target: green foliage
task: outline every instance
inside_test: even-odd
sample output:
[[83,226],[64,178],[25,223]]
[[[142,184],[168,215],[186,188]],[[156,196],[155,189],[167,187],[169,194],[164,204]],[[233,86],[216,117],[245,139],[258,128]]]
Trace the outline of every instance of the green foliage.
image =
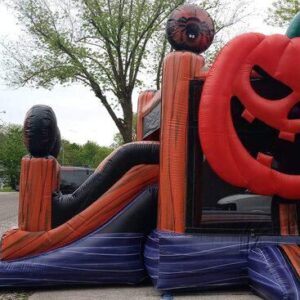
[[[23,134],[21,125],[0,125],[0,177],[5,179],[5,181],[13,190],[19,182],[21,161],[22,157],[28,153],[23,143]],[[62,149],[58,158],[59,163],[63,165],[84,166],[88,166],[94,168],[96,168],[103,159],[111,153],[113,149],[109,147],[100,146],[93,142],[89,141],[83,145],[79,145],[75,143],[71,143],[66,140],[62,140]]]
[[23,143],[23,138],[22,127],[18,125],[12,125],[4,126],[4,125],[0,127],[0,177],[4,177],[7,183],[11,188],[15,188],[19,180],[20,174],[20,165],[22,157],[26,154],[26,149]]
[[47,0],[4,0],[17,15],[19,22],[24,28],[24,36],[15,43],[3,42],[5,62],[7,68],[6,79],[10,84],[16,86],[31,85],[35,87],[52,88],[56,83],[65,84],[80,82],[90,88],[99,99],[115,123],[123,138],[127,142],[132,140],[132,89],[141,82],[139,75],[140,70],[148,67],[153,48],[150,42],[172,10],[185,1],[182,0]]
[[89,141],[87,143],[82,146],[81,156],[82,158],[83,163],[84,163],[94,168],[96,168],[102,160],[112,152],[112,149],[107,147],[100,146],[93,142]]
[[89,141],[82,146],[75,143],[71,143],[66,140],[62,140],[62,148],[58,158],[58,160],[61,165],[84,166],[88,166],[94,168],[96,168],[103,159],[111,153],[113,149],[109,147],[100,146],[93,142]]
[[3,62],[7,70],[5,80],[13,86],[20,86],[29,85],[36,87],[52,88],[56,84],[71,84],[75,82],[80,82],[89,88],[101,102],[116,125],[123,140],[129,143],[132,139],[132,92],[134,87],[142,87],[142,75],[147,75],[147,82],[159,86],[159,82],[162,59],[170,48],[165,41],[165,20],[175,8],[184,3],[196,3],[201,7],[208,10],[216,21],[217,34],[215,42],[219,47],[224,44],[224,40],[220,32],[229,27],[243,20],[247,15],[245,9],[249,4],[250,0],[242,0],[233,5],[230,0],[135,0],[3,0],[17,16],[19,23],[23,28],[23,36],[13,42],[3,41]]
[[75,143],[70,143],[70,142],[66,140],[62,140],[61,150],[58,157],[58,161],[61,165],[65,165],[82,166],[81,153],[81,146]]
[[113,144],[112,142],[111,147],[115,149],[124,144],[124,141],[120,133],[116,133],[113,138]]
[[[124,144],[124,139],[123,139],[121,134],[120,133],[116,133],[113,138],[113,143],[109,146],[114,149],[115,149]],[[133,113],[132,131],[132,141],[135,141],[136,139],[137,120],[137,113]]]
[[10,192],[14,191],[11,187],[5,186],[4,186],[2,190],[0,186],[0,192]]
[[300,10],[300,1],[298,0],[277,0],[273,2],[272,6],[269,10],[269,15],[266,21],[267,21],[268,24],[272,25],[285,27],[289,24],[292,19]]

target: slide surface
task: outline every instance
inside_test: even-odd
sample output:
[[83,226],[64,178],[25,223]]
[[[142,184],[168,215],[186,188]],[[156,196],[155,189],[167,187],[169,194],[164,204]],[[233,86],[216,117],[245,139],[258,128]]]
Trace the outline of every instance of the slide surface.
[[[10,261],[0,261],[0,287],[8,287],[41,286],[75,284],[133,284],[138,283],[146,277],[143,260],[143,242],[145,238],[144,230],[150,231],[156,222],[156,215],[157,185],[151,185],[146,187],[125,207],[108,222],[93,232],[82,238],[63,247],[36,256]],[[130,232],[132,228],[136,228],[136,232]],[[144,224],[145,220],[149,220],[148,224]],[[115,199],[116,205],[120,205]]]

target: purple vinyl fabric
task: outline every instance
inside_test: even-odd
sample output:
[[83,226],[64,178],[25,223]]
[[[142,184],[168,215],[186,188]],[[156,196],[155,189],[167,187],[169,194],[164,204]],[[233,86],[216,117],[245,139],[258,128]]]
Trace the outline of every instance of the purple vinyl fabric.
[[[145,235],[143,232],[139,233],[129,232],[115,233],[120,222],[125,228],[124,217],[134,219],[131,214],[146,217],[139,211],[143,209],[150,213],[150,218],[153,211],[156,211],[154,203],[154,209],[149,206],[154,200],[152,196],[155,195],[156,187],[150,186],[143,191],[126,207],[106,224],[90,234],[68,245],[37,256],[19,259],[12,261],[0,261],[0,287],[12,287],[62,285],[71,284],[135,284],[141,282],[147,275],[144,268],[143,257],[143,247],[145,239]],[[132,220],[127,220],[129,225]],[[148,222],[144,219],[143,223]]]
[[209,237],[200,235],[195,238],[187,235],[180,235],[158,232],[154,232],[149,237],[146,243],[144,255],[146,268],[156,287],[161,290],[169,290],[201,288],[207,288],[219,286],[238,285],[244,285],[248,283],[247,268],[247,253],[246,244],[241,243],[239,240],[227,239],[211,236]]
[[159,290],[166,291],[184,289],[209,289],[219,287],[244,286],[248,285],[249,281],[248,270],[248,256],[251,250],[259,246],[276,245],[280,243],[291,244],[300,243],[300,237],[260,236],[241,235],[187,234],[178,234],[158,231],[154,231],[149,237],[146,243],[144,255],[146,269],[154,284]]
[[8,262],[0,261],[0,287],[12,287],[78,284],[135,284],[147,277],[146,269],[156,288],[163,291],[191,289],[214,289],[220,287],[246,286],[250,284],[258,293],[268,299],[298,299],[299,283],[277,245],[282,244],[300,244],[300,237],[261,236],[239,235],[195,234],[178,234],[167,232],[153,231],[149,236],[144,247],[145,235],[141,233],[122,233],[104,232],[113,222],[118,223],[129,210],[147,196],[152,202],[151,188],[141,193],[132,203],[105,225],[89,235],[67,246],[37,256]]
[[255,291],[265,299],[280,300],[300,300],[300,285],[299,281],[281,250],[276,246],[270,246],[268,247],[259,247],[251,250],[249,256],[249,277],[251,281],[250,285]]
[[114,283],[129,284],[137,283],[143,280],[146,276],[142,260],[141,247],[144,237],[142,234],[129,233],[113,234],[102,234],[97,231],[82,239],[68,246],[52,251],[48,253],[25,259],[8,262],[0,261],[0,287],[12,287],[61,285],[72,284],[110,284]]

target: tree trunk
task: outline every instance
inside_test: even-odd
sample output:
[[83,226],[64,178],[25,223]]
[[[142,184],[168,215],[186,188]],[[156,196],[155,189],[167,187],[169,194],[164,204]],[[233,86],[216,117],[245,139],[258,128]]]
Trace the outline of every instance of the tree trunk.
[[163,41],[163,43],[160,54],[159,58],[158,67],[157,65],[156,82],[156,89],[159,90],[160,88],[161,79],[162,71],[162,67],[164,59],[165,55],[166,57],[167,47],[167,38],[165,37]]
[[132,128],[127,128],[127,127],[125,128],[124,126],[124,131],[123,129],[121,133],[124,143],[127,143],[132,142]]
[[15,190],[16,189],[17,181],[15,176],[14,175],[10,175],[9,180],[9,184],[11,188]]
[[98,83],[91,79],[91,87],[95,94],[97,98],[99,98],[101,102],[104,106],[117,127],[123,139],[124,143],[132,142],[132,121],[133,117],[132,106],[132,89],[125,87],[125,91],[120,94],[119,98],[119,102],[122,108],[123,114],[123,119],[117,118],[117,116],[108,102],[105,95],[102,92]]
[[133,138],[132,122],[133,122],[132,102],[131,95],[132,95],[132,91],[130,92],[124,93],[124,95],[120,100],[123,112],[123,118],[122,127],[120,130],[120,132],[124,141],[124,143],[132,142]]

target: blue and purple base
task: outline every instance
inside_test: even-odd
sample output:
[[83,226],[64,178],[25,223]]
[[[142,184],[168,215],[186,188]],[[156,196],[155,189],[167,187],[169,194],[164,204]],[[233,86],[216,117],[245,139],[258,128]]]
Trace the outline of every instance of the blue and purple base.
[[248,271],[251,282],[251,287],[261,296],[265,299],[280,300],[286,299],[287,300],[300,300],[300,284],[299,279],[293,270],[279,247],[273,246],[268,246],[263,248],[256,248],[251,251],[248,258],[249,262]]
[[247,235],[179,234],[157,231],[153,231],[148,237],[145,244],[145,234],[137,233],[103,233],[100,228],[89,235],[65,247],[40,255],[8,262],[0,261],[0,287],[19,287],[84,284],[102,285],[109,284],[138,284],[149,276],[157,289],[162,291],[189,290],[206,290],[227,287],[251,286],[260,295],[266,299],[292,299],[300,300],[300,289],[299,280],[278,246],[280,244],[300,244],[300,237],[260,236],[254,237]]
[[39,286],[62,285],[89,284],[137,284],[147,277],[143,266],[142,249],[144,235],[132,233],[112,234],[103,234],[95,232],[83,239],[68,246],[40,255],[26,259],[23,259],[7,262],[0,261],[0,286],[5,287],[18,287]]
[[[225,287],[251,286],[256,292],[268,299],[294,299],[299,300],[300,291],[299,280],[296,276],[279,249],[278,244],[300,244],[300,237],[260,236],[252,237],[248,235],[238,235],[178,234],[155,231],[147,239],[144,253],[146,269],[155,287],[162,291],[187,290],[207,290]],[[269,253],[264,255],[261,253]]]

